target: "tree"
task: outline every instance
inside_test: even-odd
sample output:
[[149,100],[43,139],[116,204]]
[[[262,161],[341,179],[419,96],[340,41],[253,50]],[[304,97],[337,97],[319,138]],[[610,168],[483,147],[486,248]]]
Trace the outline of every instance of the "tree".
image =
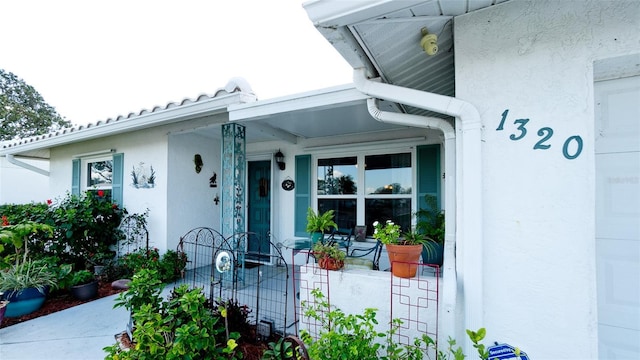
[[0,68],[0,141],[27,137],[44,134],[65,127],[70,127],[71,123],[59,115],[53,107],[46,103],[42,97],[33,87],[29,85],[12,73],[4,70]]

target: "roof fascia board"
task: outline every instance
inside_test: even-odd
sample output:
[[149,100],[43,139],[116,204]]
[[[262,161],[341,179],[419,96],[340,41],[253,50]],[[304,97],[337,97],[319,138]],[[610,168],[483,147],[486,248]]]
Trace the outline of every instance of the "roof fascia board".
[[411,7],[426,2],[423,0],[368,0],[354,1],[332,0],[314,0],[303,3],[303,6],[307,13],[309,18],[316,27],[320,26],[327,27],[336,27],[345,26]]
[[335,106],[342,103],[347,103],[360,100],[364,101],[368,98],[351,84],[342,86],[294,95],[285,97],[243,104],[235,104],[229,106],[229,121],[239,121],[254,120],[276,114],[304,110],[329,106]]
[[249,100],[255,99],[254,95],[249,96],[241,93],[236,93],[173,107],[159,111],[146,113],[133,117],[118,120],[101,125],[95,125],[79,130],[67,129],[68,133],[58,135],[46,134],[40,136],[52,136],[47,138],[37,139],[25,139],[26,143],[10,146],[0,149],[0,155],[23,153],[29,151],[49,148],[118,134],[168,124],[200,117],[204,117],[226,112],[229,105]]

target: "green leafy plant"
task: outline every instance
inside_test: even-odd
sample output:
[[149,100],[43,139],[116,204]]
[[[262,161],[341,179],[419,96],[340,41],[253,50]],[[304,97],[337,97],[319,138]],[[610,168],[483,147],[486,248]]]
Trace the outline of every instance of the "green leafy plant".
[[422,208],[415,213],[417,221],[414,234],[421,237],[426,240],[423,244],[425,249],[430,256],[434,255],[436,251],[436,244],[440,245],[444,245],[445,229],[445,220],[444,211],[439,210],[437,199],[435,196],[426,194],[424,199],[428,208]]
[[0,272],[0,292],[4,292],[6,296],[14,295],[19,295],[25,288],[35,288],[44,295],[46,287],[56,287],[56,276],[48,268],[45,264],[35,262],[26,258],[24,260]]
[[369,308],[365,309],[363,314],[346,314],[339,309],[330,306],[327,300],[319,289],[315,289],[311,291],[315,301],[311,303],[304,301],[302,305],[306,316],[320,324],[321,328],[315,341],[308,331],[302,330],[301,335],[302,339],[308,346],[309,355],[313,359],[349,359],[370,360],[385,359],[389,360],[398,359],[405,359],[414,360],[423,359],[424,353],[428,344],[434,342],[425,335],[412,345],[402,345],[394,342],[393,337],[402,321],[395,320],[391,329],[386,332],[377,332],[376,309]]
[[[4,254],[0,261],[0,268],[7,267],[13,262],[18,265],[22,256],[26,259],[29,250],[29,242],[34,236],[49,237],[53,234],[53,228],[48,225],[28,220],[12,225],[9,224],[5,216],[3,219],[3,225],[0,231],[0,254]],[[9,251],[5,252],[5,248],[14,250],[10,253]]]
[[334,210],[329,210],[325,212],[321,213],[320,212],[316,213],[313,209],[309,207],[307,213],[307,223],[306,230],[308,233],[319,232],[324,233],[328,231],[332,228],[337,228],[337,224],[333,221],[334,215]]
[[[186,284],[174,289],[168,300],[158,303],[153,299],[151,303],[141,305],[133,315],[135,326],[133,333],[134,347],[124,351],[119,344],[103,348],[107,353],[106,359],[110,360],[123,359],[163,359],[231,359],[240,358],[237,348],[238,333],[231,333],[226,341],[218,341],[224,337],[225,329],[220,317],[215,315],[206,306],[207,301],[201,289],[195,289],[189,290]],[[145,268],[142,272],[151,272]],[[147,276],[139,276],[140,279]]]
[[47,222],[55,228],[54,240],[49,247],[50,251],[64,260],[74,264],[76,268],[85,268],[95,254],[107,254],[112,253],[111,247],[123,238],[123,233],[119,227],[124,211],[118,205],[108,201],[104,191],[88,191],[81,196],[68,194],[63,198],[57,201],[50,206]]
[[[294,352],[292,344],[288,342],[285,342],[285,338],[281,338],[274,342],[268,342],[268,349],[265,350],[262,355],[261,360],[281,360],[292,359],[294,355]],[[284,356],[281,355],[284,354]]]
[[342,268],[344,265],[344,261],[346,257],[346,253],[340,250],[338,246],[335,242],[325,242],[319,241],[313,246],[312,251],[320,267],[325,269],[336,270]]
[[162,299],[160,295],[163,287],[156,270],[146,269],[143,268],[134,274],[128,290],[119,294],[113,308],[123,307],[128,310],[133,314],[139,311],[143,305],[149,305],[158,311]]
[[152,269],[158,272],[160,282],[170,282],[180,278],[187,263],[187,257],[185,253],[179,253],[173,250],[169,250],[161,256],[157,248],[153,248],[148,250],[143,249],[139,249],[123,256],[120,260],[124,273],[130,276],[141,269]]
[[87,284],[92,282],[95,281],[95,275],[91,272],[87,270],[79,270],[73,273],[69,283],[71,287],[72,286],[75,286]]
[[415,233],[408,233],[402,234],[400,225],[395,224],[392,220],[387,220],[384,225],[377,221],[373,222],[374,232],[373,237],[386,245],[390,244],[393,245],[420,245],[426,242],[424,238]]

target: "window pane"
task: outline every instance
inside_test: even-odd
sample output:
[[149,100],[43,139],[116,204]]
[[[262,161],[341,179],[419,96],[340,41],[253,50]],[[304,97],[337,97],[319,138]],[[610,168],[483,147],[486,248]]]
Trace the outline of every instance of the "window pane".
[[357,207],[357,203],[356,199],[318,199],[318,211],[323,212],[332,209],[335,211],[335,215],[334,220],[338,226],[339,229],[344,230],[352,229],[356,225]]
[[412,194],[411,171],[411,157],[410,153],[403,153],[401,154],[377,155],[365,157],[365,176],[366,194]]
[[401,225],[401,231],[405,232],[410,230],[411,226],[412,213],[411,212],[411,199],[365,199],[365,220],[367,227],[367,236],[373,236],[373,223],[376,221],[384,223],[388,220],[392,220],[396,224]]
[[112,185],[113,167],[113,160],[106,160],[104,161],[89,162],[87,174],[88,174],[87,184],[88,186],[103,185]]
[[357,157],[346,157],[342,158],[319,159],[317,171],[317,185],[318,195],[329,195],[356,194],[357,190]]

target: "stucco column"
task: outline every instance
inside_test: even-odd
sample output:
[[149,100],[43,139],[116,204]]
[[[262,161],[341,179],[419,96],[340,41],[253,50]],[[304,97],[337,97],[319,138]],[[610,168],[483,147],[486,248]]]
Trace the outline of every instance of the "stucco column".
[[245,231],[245,185],[246,162],[245,155],[246,151],[245,128],[243,125],[232,123],[222,125],[222,175],[221,184],[222,196],[221,200],[222,204],[221,220],[222,230],[222,234],[226,237]]

